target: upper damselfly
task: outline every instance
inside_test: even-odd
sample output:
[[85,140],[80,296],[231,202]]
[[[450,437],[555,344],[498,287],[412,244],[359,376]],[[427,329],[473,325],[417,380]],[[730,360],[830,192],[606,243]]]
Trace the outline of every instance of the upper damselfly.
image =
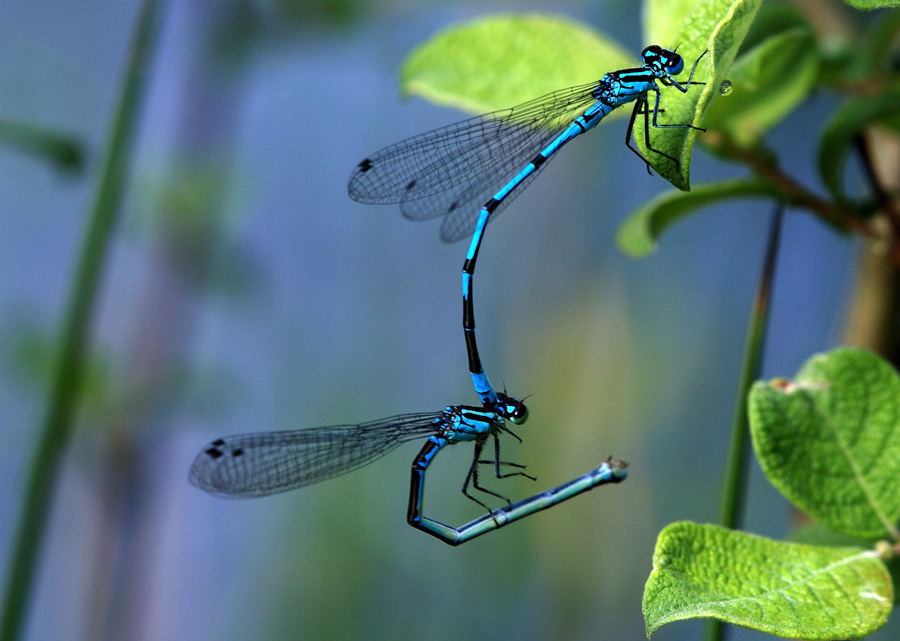
[[[190,483],[214,496],[240,498],[266,496],[319,482],[345,473],[370,463],[406,441],[422,438],[429,439],[413,462],[407,519],[409,524],[452,545],[456,545],[578,495],[599,485],[621,482],[627,475],[626,464],[611,458],[590,472],[570,482],[513,504],[499,494],[479,484],[479,466],[491,464],[496,477],[524,476],[534,480],[521,465],[500,460],[499,436],[504,432],[518,439],[505,422],[520,425],[526,421],[528,412],[523,402],[498,392],[494,410],[463,405],[448,406],[441,412],[406,414],[367,423],[275,432],[264,432],[230,436],[213,440],[196,456],[189,473]],[[458,528],[450,527],[423,515],[425,472],[441,448],[461,442],[474,442],[476,450],[462,489],[466,496],[488,510],[488,514]],[[470,488],[506,501],[506,506],[494,511],[470,492]],[[494,444],[493,459],[481,459],[482,451],[490,438]]]
[[[684,70],[684,60],[679,53],[653,45],[643,50],[641,67],[607,73],[599,81],[554,92],[518,106],[479,116],[403,140],[368,156],[357,165],[350,177],[348,188],[351,198],[364,203],[400,203],[404,217],[420,220],[443,216],[441,238],[448,243],[471,235],[471,242],[463,268],[463,321],[470,370],[477,393],[487,408],[496,402],[496,395],[482,367],[474,334],[473,283],[474,269],[486,225],[539,173],[565,143],[595,127],[611,110],[630,102],[635,102],[626,133],[626,145],[650,167],[649,162],[631,142],[636,116],[644,115],[644,147],[678,165],[679,160],[652,146],[649,127],[702,129],[690,124],[659,123],[660,89],[657,82],[686,93],[692,85],[694,73],[705,52],[697,58],[685,84],[673,79]],[[652,109],[648,95],[655,93]]]

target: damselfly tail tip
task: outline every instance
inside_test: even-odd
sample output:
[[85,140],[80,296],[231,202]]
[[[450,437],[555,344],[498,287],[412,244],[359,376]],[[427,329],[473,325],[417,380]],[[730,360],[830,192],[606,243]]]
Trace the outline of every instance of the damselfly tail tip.
[[610,457],[607,462],[611,470],[612,476],[612,482],[617,483],[626,479],[628,475],[628,463],[617,459]]

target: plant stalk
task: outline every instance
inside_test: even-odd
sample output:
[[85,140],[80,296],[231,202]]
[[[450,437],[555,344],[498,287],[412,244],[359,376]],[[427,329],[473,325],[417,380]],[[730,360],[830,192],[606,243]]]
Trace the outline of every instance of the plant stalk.
[[[730,529],[737,529],[742,521],[745,502],[750,450],[748,446],[749,426],[747,411],[747,400],[751,386],[759,377],[761,370],[781,228],[784,206],[779,202],[772,219],[763,267],[750,313],[731,427],[731,436],[726,462],[719,513],[719,524]],[[724,637],[724,623],[710,618],[705,625],[705,641],[721,641]]]
[[147,71],[158,32],[159,0],[145,0],[141,8],[129,56],[125,79],[114,116],[108,145],[102,165],[88,230],[82,246],[71,296],[67,308],[45,416],[40,427],[37,447],[30,469],[16,538],[11,554],[0,625],[0,641],[14,641],[20,637],[33,586],[36,568],[61,461],[71,435],[89,343],[89,330],[104,265],[118,217],[140,105],[143,96]]

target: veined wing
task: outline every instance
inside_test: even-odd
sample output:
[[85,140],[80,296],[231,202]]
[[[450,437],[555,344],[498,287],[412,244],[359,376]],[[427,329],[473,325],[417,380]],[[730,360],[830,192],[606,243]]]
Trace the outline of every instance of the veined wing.
[[[499,188],[503,180],[513,176],[498,177],[497,167],[523,166],[590,105],[596,100],[591,94],[597,83],[590,83],[557,91],[512,108],[475,117],[400,141],[373,154],[360,162],[351,174],[348,189],[350,196],[361,202],[380,204],[419,201],[457,186],[477,184],[486,192],[490,192],[485,175]],[[413,207],[403,211],[407,217],[420,219],[443,215],[445,208]],[[477,194],[482,193],[482,189],[472,188],[467,193]],[[469,206],[469,201],[458,203],[460,208]]]
[[357,425],[344,425],[288,431],[241,434],[222,438],[211,442],[196,456],[189,473],[190,483],[214,496],[234,498],[246,498],[270,495],[319,482],[364,466],[406,441],[425,437],[436,432],[442,421],[443,412],[400,415]]
[[[529,156],[526,161],[511,156],[477,179],[422,200],[402,203],[400,207],[404,216],[413,220],[421,220],[438,216],[443,216],[440,233],[441,239],[448,243],[471,237],[482,206],[509,180],[539,153],[559,132],[552,132],[553,136],[541,141],[537,152]],[[549,163],[552,157],[539,166],[520,183],[517,188],[503,199],[494,209],[489,220],[491,223],[508,206]]]

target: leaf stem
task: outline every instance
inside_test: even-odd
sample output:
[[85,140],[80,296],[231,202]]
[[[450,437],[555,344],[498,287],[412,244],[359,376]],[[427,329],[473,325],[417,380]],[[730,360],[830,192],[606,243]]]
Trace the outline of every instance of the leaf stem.
[[720,153],[746,165],[758,175],[770,181],[779,189],[786,204],[806,209],[815,213],[826,222],[841,229],[852,228],[863,236],[874,237],[875,232],[858,217],[853,209],[840,203],[834,203],[818,196],[781,169],[774,160],[758,150],[743,147],[734,143],[730,138],[719,132],[708,132],[704,137],[704,141]]
[[61,460],[71,435],[89,341],[89,327],[99,288],[101,273],[116,224],[149,63],[157,34],[159,0],[145,0],[141,8],[123,85],[114,117],[105,159],[102,165],[88,230],[83,243],[63,326],[58,358],[55,367],[46,414],[41,426],[37,448],[31,464],[15,545],[9,557],[11,566],[8,575],[0,625],[0,641],[13,641],[20,637],[35,574],[36,567]]

